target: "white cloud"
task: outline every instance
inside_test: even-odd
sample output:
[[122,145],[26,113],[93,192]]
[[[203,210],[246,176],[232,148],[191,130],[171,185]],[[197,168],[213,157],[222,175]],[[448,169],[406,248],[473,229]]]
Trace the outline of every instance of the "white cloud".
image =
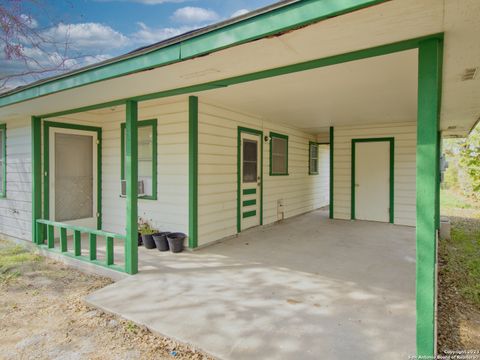
[[110,49],[121,48],[127,45],[129,42],[128,38],[124,35],[108,26],[98,23],[80,23],[76,24],[60,24],[53,28],[46,30],[44,33],[58,43],[62,43],[64,41],[68,41],[69,46],[74,50],[93,53],[96,53],[98,49]]
[[219,19],[219,15],[215,11],[203,8],[197,7],[193,7],[187,6],[189,7],[184,7],[176,10],[173,14],[171,18],[175,21],[183,23],[197,24],[215,21],[215,20]]
[[157,5],[167,3],[181,3],[185,2],[196,1],[197,0],[96,0],[94,1],[101,2],[128,2],[139,3],[147,5]]
[[251,11],[247,9],[240,9],[236,11],[231,15],[231,18],[237,17],[245,14]]
[[138,23],[139,30],[133,34],[132,33],[131,39],[133,43],[140,45],[147,45],[155,43],[181,34],[192,30],[196,28],[195,26],[166,27],[156,28],[152,28],[141,22]]

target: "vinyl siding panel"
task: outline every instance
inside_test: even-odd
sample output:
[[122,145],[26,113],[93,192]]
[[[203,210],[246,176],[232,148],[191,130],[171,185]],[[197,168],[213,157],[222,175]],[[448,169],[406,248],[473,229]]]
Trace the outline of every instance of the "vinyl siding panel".
[[237,208],[237,130],[239,126],[262,130],[265,136],[272,131],[289,136],[289,176],[269,176],[269,168],[270,150],[268,141],[263,143],[263,224],[269,224],[277,221],[277,200],[284,200],[285,217],[291,217],[328,205],[328,180],[329,176],[328,147],[321,148],[319,152],[319,175],[308,175],[309,141],[316,141],[316,137],[293,128],[278,124],[238,111],[200,102],[199,107],[199,220],[199,245],[201,245],[236,234]]
[[350,219],[351,205],[351,139],[386,137],[395,137],[394,194],[394,224],[414,226],[416,213],[416,186],[415,182],[416,172],[416,122],[411,122],[390,124],[335,127],[334,136],[334,217],[340,219]]
[[31,143],[31,127],[30,118],[18,118],[5,121],[0,121],[0,123],[6,123],[7,128],[6,135],[7,172],[6,181],[6,198],[0,198],[0,236],[31,241]]

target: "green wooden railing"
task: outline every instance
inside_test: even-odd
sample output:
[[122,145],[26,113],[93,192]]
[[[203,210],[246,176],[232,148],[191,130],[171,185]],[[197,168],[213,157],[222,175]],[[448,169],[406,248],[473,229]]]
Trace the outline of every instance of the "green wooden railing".
[[[125,246],[127,236],[73,225],[41,219],[36,219],[36,242],[39,246],[43,246],[50,250],[59,252],[65,255],[81,260],[86,261],[122,272],[127,272],[124,268],[115,264],[114,259],[114,239],[118,239],[124,241]],[[105,261],[101,261],[97,260],[97,237],[105,237],[106,247]],[[82,234],[88,234],[89,247],[88,256],[82,255]],[[73,253],[68,252],[68,230],[73,236]],[[60,235],[60,249],[55,248],[55,229],[57,229]]]

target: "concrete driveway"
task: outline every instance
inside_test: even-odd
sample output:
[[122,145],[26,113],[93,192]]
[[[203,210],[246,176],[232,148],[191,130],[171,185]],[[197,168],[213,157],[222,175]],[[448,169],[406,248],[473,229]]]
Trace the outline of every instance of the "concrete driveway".
[[413,228],[379,223],[329,220],[324,211],[315,211],[270,227],[250,230],[233,239],[192,253],[173,254],[141,249],[140,256],[142,268],[138,275],[124,279],[90,295],[86,300],[91,304],[146,326],[153,331],[192,345],[218,358],[228,359],[404,359],[415,353],[415,240]]

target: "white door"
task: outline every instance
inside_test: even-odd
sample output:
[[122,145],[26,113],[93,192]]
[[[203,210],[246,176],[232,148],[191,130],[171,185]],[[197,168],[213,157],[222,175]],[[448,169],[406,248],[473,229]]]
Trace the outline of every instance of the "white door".
[[243,132],[241,132],[240,167],[241,171],[240,178],[240,217],[241,231],[261,224],[261,183],[262,179],[261,158],[261,135],[257,135]]
[[366,220],[384,222],[389,222],[390,204],[390,144],[387,140],[377,142],[359,142],[355,144],[355,218],[361,220]]
[[66,129],[51,127],[49,134],[49,181],[50,185],[49,198],[50,219],[59,222],[96,229],[97,225],[97,150],[97,132]]

